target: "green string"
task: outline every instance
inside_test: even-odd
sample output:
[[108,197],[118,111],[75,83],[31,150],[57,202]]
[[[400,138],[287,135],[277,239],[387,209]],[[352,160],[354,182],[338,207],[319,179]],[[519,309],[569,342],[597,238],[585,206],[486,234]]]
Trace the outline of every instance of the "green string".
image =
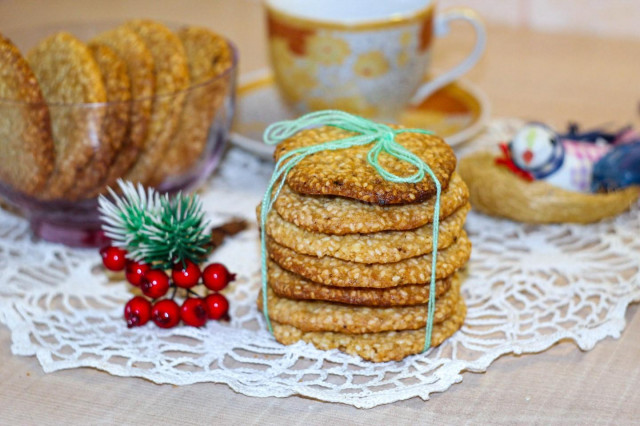
[[[368,162],[385,180],[396,183],[416,183],[422,181],[427,173],[436,185],[436,197],[433,218],[433,243],[430,285],[424,351],[430,348],[435,306],[435,285],[438,242],[441,185],[429,166],[420,158],[395,141],[395,135],[404,133],[434,134],[430,131],[419,129],[396,129],[342,111],[326,110],[306,114],[294,120],[277,122],[268,126],[263,135],[265,144],[275,145],[305,129],[321,126],[330,126],[357,133],[355,136],[292,150],[281,157],[277,163],[262,201],[260,216],[263,313],[269,330],[273,334],[273,330],[268,311],[266,228],[267,217],[285,182],[285,178],[289,171],[308,156],[321,151],[333,151],[358,146],[373,144],[367,155]],[[379,162],[379,156],[383,152],[414,166],[417,170],[413,175],[406,177],[397,176],[383,168]],[[275,192],[273,190],[277,183],[277,188]]]

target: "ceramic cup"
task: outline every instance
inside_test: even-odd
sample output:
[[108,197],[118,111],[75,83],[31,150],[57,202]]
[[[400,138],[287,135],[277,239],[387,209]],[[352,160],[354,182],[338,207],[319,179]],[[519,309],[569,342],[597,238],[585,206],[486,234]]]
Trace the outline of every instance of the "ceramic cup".
[[[486,42],[486,35],[483,25],[471,9],[459,8],[436,14],[434,0],[265,0],[270,58],[277,84],[285,100],[300,113],[323,109],[339,109],[370,117],[395,118],[409,103],[418,104],[439,88],[455,80],[472,68],[483,52]],[[471,24],[475,30],[476,40],[473,50],[461,63],[425,83],[424,79],[429,67],[433,38],[447,34],[450,21],[462,20]]]

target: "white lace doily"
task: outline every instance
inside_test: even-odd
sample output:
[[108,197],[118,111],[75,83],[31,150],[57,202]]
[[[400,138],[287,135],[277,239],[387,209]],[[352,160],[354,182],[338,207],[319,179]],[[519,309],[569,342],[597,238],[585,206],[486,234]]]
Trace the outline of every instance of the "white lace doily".
[[[540,352],[563,339],[570,339],[586,351],[608,336],[618,338],[625,325],[624,313],[629,304],[640,299],[640,224],[636,210],[605,222],[587,226],[570,225],[530,226],[471,213],[466,226],[474,247],[462,290],[469,308],[466,322],[460,331],[435,350],[396,362],[373,364],[337,351],[320,351],[307,344],[280,346],[268,333],[254,304],[259,285],[258,233],[255,226],[226,242],[211,258],[226,264],[240,278],[229,287],[231,323],[209,322],[205,328],[179,327],[164,331],[152,325],[128,330],[122,316],[124,302],[131,297],[128,285],[121,279],[107,279],[96,250],[73,250],[57,245],[33,241],[25,220],[0,210],[0,320],[11,329],[13,354],[36,357],[46,372],[79,367],[93,367],[115,375],[142,377],[158,383],[187,384],[198,382],[225,383],[241,394],[261,397],[299,395],[361,407],[370,407],[418,396],[427,400],[431,392],[441,392],[462,380],[464,371],[484,372],[499,355]],[[204,206],[215,223],[240,215],[254,222],[254,211],[273,167],[236,148],[230,150],[222,167],[203,193]],[[509,121],[495,121],[483,138],[490,144],[510,129]]]

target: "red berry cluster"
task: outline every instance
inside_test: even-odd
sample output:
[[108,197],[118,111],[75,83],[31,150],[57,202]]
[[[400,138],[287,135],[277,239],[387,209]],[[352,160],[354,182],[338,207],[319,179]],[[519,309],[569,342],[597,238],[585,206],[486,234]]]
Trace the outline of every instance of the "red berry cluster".
[[[135,296],[125,305],[124,314],[128,327],[142,326],[151,319],[159,328],[171,328],[177,325],[181,319],[184,324],[196,327],[203,326],[208,319],[219,320],[227,315],[229,304],[225,296],[219,293],[235,278],[235,274],[230,273],[225,266],[219,263],[212,263],[201,271],[198,265],[188,260],[175,264],[171,271],[171,279],[163,269],[156,269],[147,264],[126,259],[127,251],[113,246],[109,246],[100,250],[104,266],[111,271],[124,271],[127,281],[140,289],[147,298],[140,296]],[[200,283],[201,278],[205,287],[213,292],[201,297],[191,289]],[[187,296],[181,306],[174,299],[178,289],[183,289]],[[160,299],[166,295],[173,287],[172,297]]]

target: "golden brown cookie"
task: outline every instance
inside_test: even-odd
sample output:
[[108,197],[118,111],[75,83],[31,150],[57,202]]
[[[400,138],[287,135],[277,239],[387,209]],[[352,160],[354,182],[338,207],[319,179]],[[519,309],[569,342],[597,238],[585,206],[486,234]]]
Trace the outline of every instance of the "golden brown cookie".
[[159,176],[176,175],[186,172],[201,159],[204,150],[207,145],[209,128],[226,95],[232,90],[230,86],[232,76],[229,70],[233,63],[233,52],[225,39],[205,28],[197,27],[187,27],[178,31],[177,35],[180,39],[185,49],[189,68],[190,82],[190,88],[186,94],[183,112],[177,129],[166,156],[159,169]]
[[54,165],[54,145],[51,133],[50,115],[34,73],[18,49],[11,41],[0,34],[0,149],[2,156],[0,163],[0,181],[15,190],[31,196],[37,196],[49,178]]
[[[327,256],[321,258],[297,253],[269,239],[267,240],[269,256],[284,269],[291,271],[312,281],[326,285],[339,287],[384,288],[395,287],[401,285],[425,283],[430,282],[431,268],[431,254],[414,257],[394,263],[380,264],[367,264],[350,262]],[[463,230],[456,242],[446,249],[437,251],[436,279],[442,279],[449,276],[464,265],[470,257],[471,243],[466,234]]]
[[99,138],[105,113],[103,109],[88,107],[78,107],[77,104],[101,103],[106,101],[106,94],[100,70],[87,46],[68,32],[60,32],[43,40],[28,53],[28,61],[37,78],[50,111],[55,151],[55,163],[53,172],[45,188],[45,198],[61,198],[76,183],[80,171],[87,166],[94,154],[94,148],[100,144]]
[[[275,203],[275,209],[283,219],[309,231],[314,232],[338,235],[357,233],[367,233],[391,230],[405,230],[417,228],[433,221],[435,196],[421,203],[401,205],[379,206],[375,204],[364,203],[351,199],[340,197],[302,195],[292,191],[286,184]],[[442,193],[440,205],[440,218],[447,217],[467,202],[469,195],[468,189],[458,174],[454,173],[446,190]]]
[[[329,256],[349,261],[361,263],[390,263],[432,252],[433,246],[432,236],[433,228],[431,223],[409,231],[388,231],[366,234],[333,235],[309,232],[282,219],[273,209],[269,214],[266,225],[267,234],[280,244],[290,248],[302,254],[314,255],[318,257]],[[470,205],[466,204],[439,223],[438,249],[444,249],[454,242],[462,230]]]
[[[429,298],[429,284],[412,284],[380,289],[376,288],[350,287],[351,288],[329,286],[313,282],[283,269],[274,262],[269,260],[268,269],[268,279],[270,287],[276,295],[290,299],[303,300],[320,300],[355,305],[386,307],[415,305],[427,303]],[[450,276],[436,281],[436,298],[440,296],[450,289],[452,278]]]
[[[394,183],[383,179],[367,160],[367,154],[372,144],[333,151],[322,151],[305,158],[288,173],[286,180],[291,189],[302,194],[315,195],[335,195],[381,205],[412,203],[418,203],[426,200],[435,194],[435,185],[428,175],[420,183]],[[430,167],[441,184],[445,190],[456,165],[456,158],[450,146],[437,136],[412,133],[404,133],[396,136],[395,140],[420,158]],[[303,131],[277,145],[274,154],[276,162],[285,154],[297,148],[309,146],[357,135],[335,127],[322,127]],[[386,154],[381,154],[379,160],[380,165],[393,174],[400,176],[410,176],[416,172],[415,167]]]
[[191,84],[200,84],[220,75],[232,65],[233,60],[231,48],[225,39],[221,36],[205,28],[201,27],[190,26],[180,29],[177,34],[183,44],[188,60]]
[[155,88],[154,63],[150,52],[143,40],[134,32],[122,26],[103,33],[91,40],[92,45],[105,45],[112,49],[118,57],[122,59],[126,64],[130,82],[132,100],[129,113],[129,126],[121,147],[109,170],[105,183],[112,185],[118,178],[123,177],[135,162],[146,139],[151,116],[152,104],[151,98],[154,94]]
[[111,48],[106,45],[97,43],[89,43],[89,48],[101,71],[107,98],[107,103],[99,107],[104,109],[105,116],[100,137],[100,143],[96,146],[92,161],[81,171],[73,188],[64,197],[68,199],[76,199],[80,197],[89,197],[94,196],[102,190],[104,185],[114,186],[116,180],[109,182],[104,181],[115,156],[121,148],[128,127],[131,92],[130,81],[126,64]]
[[[422,352],[425,340],[425,329],[409,330],[362,334],[349,334],[333,332],[305,332],[295,327],[272,321],[274,336],[278,342],[288,345],[302,340],[312,344],[317,348],[323,350],[337,349],[373,362],[398,361],[410,355]],[[442,323],[434,325],[431,338],[431,347],[438,346],[446,339],[453,335],[463,324],[466,314],[466,306],[462,297],[460,297],[454,314]]]
[[165,26],[161,23],[149,20],[132,20],[123,25],[133,31],[142,39],[152,55],[155,66],[154,71],[156,84],[151,121],[146,141],[136,163],[127,174],[126,179],[135,182],[152,185],[158,184],[159,180],[153,178],[161,164],[177,125],[183,108],[184,93],[177,93],[186,89],[189,85],[189,72],[185,50],[179,38]]
[[[303,301],[284,298],[277,296],[269,287],[268,292],[269,315],[271,319],[282,324],[291,325],[304,332],[315,331],[330,331],[351,334],[358,334],[417,329],[426,326],[428,308],[427,304],[408,306],[380,307],[357,306],[321,301]],[[441,323],[454,313],[460,294],[460,280],[454,276],[451,287],[445,294],[436,300],[434,315],[434,324]],[[261,292],[257,300],[259,309],[263,309]]]

